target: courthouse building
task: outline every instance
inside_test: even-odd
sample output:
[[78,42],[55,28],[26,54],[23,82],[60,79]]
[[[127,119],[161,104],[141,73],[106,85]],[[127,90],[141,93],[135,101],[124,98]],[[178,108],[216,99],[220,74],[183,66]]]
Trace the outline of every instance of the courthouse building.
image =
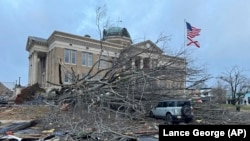
[[[91,36],[87,35],[76,35],[59,31],[55,31],[46,39],[41,38],[33,36],[29,36],[27,41],[26,50],[30,53],[28,58],[29,62],[29,77],[28,82],[30,86],[36,83],[39,83],[41,87],[46,88],[52,86],[48,81],[59,85],[59,61],[63,62],[64,65],[69,71],[72,67],[77,75],[83,76],[86,75],[89,70],[92,66],[98,59],[101,53],[101,58],[106,59],[114,59],[120,57],[120,53],[125,49],[130,47],[132,52],[139,49],[143,50],[153,46],[154,50],[149,57],[146,52],[139,55],[132,59],[131,65],[133,65],[135,69],[151,69],[162,65],[169,60],[174,58],[178,60],[174,62],[177,64],[171,65],[174,69],[178,68],[185,69],[185,65],[180,62],[185,62],[184,59],[171,56],[164,55],[163,51],[158,47],[152,41],[148,40],[141,42],[137,43],[133,43],[129,33],[126,28],[116,27],[111,27],[103,31],[103,36],[101,40],[91,38]],[[66,72],[62,72],[62,77],[63,83],[70,83],[70,80],[68,76],[68,72],[64,71]],[[103,61],[104,62],[100,62],[100,67],[104,68],[113,65]],[[163,83],[155,82],[162,87],[167,86],[167,80]],[[183,88],[185,83],[183,81],[177,85]],[[185,75],[181,75],[181,79],[185,81]],[[159,74],[162,75],[167,75],[165,74]]]

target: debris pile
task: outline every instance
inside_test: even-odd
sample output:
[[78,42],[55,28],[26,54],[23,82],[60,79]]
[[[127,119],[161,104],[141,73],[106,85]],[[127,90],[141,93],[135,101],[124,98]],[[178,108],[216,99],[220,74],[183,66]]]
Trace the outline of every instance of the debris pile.
[[216,124],[223,125],[238,124],[236,125],[243,124],[250,124],[249,115],[250,117],[250,112],[240,112],[232,111],[227,109],[221,108],[222,107],[213,103],[201,103],[203,104],[198,104],[194,105],[194,109],[195,119],[199,121],[200,123],[198,124]]
[[23,141],[23,140],[30,141],[55,141],[66,140],[70,141],[81,140],[96,140],[105,139],[110,140],[108,139],[121,140],[139,140],[141,137],[157,135],[158,133],[158,127],[156,122],[153,122],[153,124],[148,124],[148,122],[144,121],[139,122],[136,127],[134,123],[129,124],[134,125],[129,128],[125,126],[120,127],[123,123],[126,124],[127,122],[118,121],[113,123],[114,128],[110,128],[110,126],[106,125],[102,125],[99,129],[90,127],[82,128],[82,130],[76,133],[71,132],[66,130],[62,132],[59,128],[57,129],[53,128],[49,129],[43,129],[41,126],[41,121],[37,120],[20,120],[18,121],[3,121],[0,126],[0,141],[8,140],[12,140]]

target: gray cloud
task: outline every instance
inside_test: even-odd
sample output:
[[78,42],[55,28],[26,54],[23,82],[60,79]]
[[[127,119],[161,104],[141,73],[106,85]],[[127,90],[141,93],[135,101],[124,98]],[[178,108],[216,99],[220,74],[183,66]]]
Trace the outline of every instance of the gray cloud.
[[[250,45],[249,41],[250,33],[250,20],[248,17],[250,13],[249,7],[250,1],[244,0],[234,1],[236,0],[211,0],[207,1],[193,0],[186,1],[180,0],[154,0],[150,1],[138,0],[127,0],[111,1],[107,0],[99,1],[85,1],[79,0],[71,1],[63,0],[59,1],[53,0],[0,0],[1,7],[0,12],[1,26],[0,31],[1,47],[3,50],[1,54],[3,61],[0,62],[0,65],[5,67],[0,72],[0,80],[5,82],[14,81],[21,75],[24,84],[27,84],[28,75],[28,54],[25,50],[26,42],[29,35],[47,38],[54,30],[58,30],[81,35],[89,34],[94,38],[99,38],[97,32],[95,22],[95,9],[99,6],[106,4],[107,8],[107,18],[111,25],[117,25],[126,27],[135,41],[140,41],[147,39],[156,40],[160,33],[164,33],[171,36],[171,40],[168,44],[170,49],[177,50],[183,48],[185,37],[185,28],[184,19],[191,23],[192,25],[202,29],[201,34],[197,39],[201,45],[200,49],[193,46],[187,48],[192,51],[192,57],[196,59],[198,64],[206,64],[210,73],[217,75],[229,66],[238,65],[250,70],[247,64],[250,59],[248,54]],[[123,20],[119,24],[117,20]]]

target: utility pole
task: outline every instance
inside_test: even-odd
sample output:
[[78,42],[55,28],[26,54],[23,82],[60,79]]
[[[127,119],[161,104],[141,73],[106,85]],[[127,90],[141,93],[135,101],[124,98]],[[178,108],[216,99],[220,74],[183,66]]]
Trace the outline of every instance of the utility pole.
[[21,77],[19,77],[19,82],[18,86],[21,87],[20,81]]

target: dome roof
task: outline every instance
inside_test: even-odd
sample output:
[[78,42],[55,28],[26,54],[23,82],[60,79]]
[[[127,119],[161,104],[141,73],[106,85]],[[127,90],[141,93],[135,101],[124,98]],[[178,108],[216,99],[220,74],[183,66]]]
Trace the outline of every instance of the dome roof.
[[103,39],[105,39],[109,37],[110,36],[124,36],[130,38],[130,35],[126,28],[116,27],[111,27],[107,29],[104,29],[103,32]]

